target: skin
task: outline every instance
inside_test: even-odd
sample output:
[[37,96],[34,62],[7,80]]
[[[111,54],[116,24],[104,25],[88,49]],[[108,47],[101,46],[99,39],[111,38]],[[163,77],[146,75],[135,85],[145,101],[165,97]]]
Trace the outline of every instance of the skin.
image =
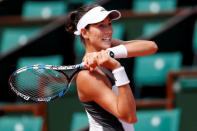
[[108,17],[100,22],[95,24],[91,24],[88,30],[84,29],[80,30],[85,41],[86,53],[83,59],[85,63],[85,67],[90,70],[84,70],[79,72],[76,81],[78,91],[79,99],[84,102],[93,101],[100,105],[104,109],[112,114],[118,118],[123,120],[129,123],[137,123],[136,110],[136,106],[132,91],[129,84],[124,85],[118,87],[118,96],[111,90],[112,86],[108,78],[102,71],[97,68],[97,66],[101,66],[113,70],[119,68],[121,65],[116,59],[112,58],[108,55],[108,51],[106,49],[117,45],[124,44],[128,52],[128,57],[134,57],[153,54],[157,51],[157,46],[154,42],[150,41],[139,40],[131,41],[124,41],[116,39],[112,39],[113,30],[110,18]]

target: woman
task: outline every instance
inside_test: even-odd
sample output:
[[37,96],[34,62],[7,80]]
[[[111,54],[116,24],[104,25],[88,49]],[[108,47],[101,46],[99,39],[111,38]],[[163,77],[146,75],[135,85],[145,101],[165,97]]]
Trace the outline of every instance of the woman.
[[123,66],[115,59],[108,55],[111,50],[114,54],[116,58],[124,58],[140,56],[153,54],[157,51],[157,47],[155,43],[151,41],[138,40],[132,41],[124,41],[116,39],[112,39],[113,30],[112,25],[112,21],[120,18],[121,16],[120,12],[116,10],[107,11],[102,7],[95,4],[82,7],[77,11],[72,12],[67,16],[66,30],[72,32],[76,35],[80,35],[82,41],[85,45],[86,50],[85,55],[83,59],[85,66],[88,70],[79,71],[76,81],[78,93],[79,98],[84,107],[89,119],[90,131],[134,131],[132,123],[136,123],[137,122],[135,101],[129,84],[129,80]]

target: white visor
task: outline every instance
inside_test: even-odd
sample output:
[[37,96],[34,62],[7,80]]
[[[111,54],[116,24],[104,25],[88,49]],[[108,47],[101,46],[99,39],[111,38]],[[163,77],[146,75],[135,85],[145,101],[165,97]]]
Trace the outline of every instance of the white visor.
[[86,27],[89,24],[93,24],[98,23],[102,21],[108,16],[109,16],[111,20],[116,20],[120,18],[121,17],[121,13],[119,11],[115,10],[108,11],[103,8],[104,7],[98,6],[90,10],[83,16],[82,17],[79,21],[77,25],[77,31],[74,32],[75,35],[81,35],[81,29]]

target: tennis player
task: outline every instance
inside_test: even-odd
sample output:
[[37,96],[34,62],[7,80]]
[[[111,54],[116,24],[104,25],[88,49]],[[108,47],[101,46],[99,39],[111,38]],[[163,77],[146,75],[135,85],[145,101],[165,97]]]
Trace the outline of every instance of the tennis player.
[[[129,83],[130,82],[128,78],[124,68],[116,59],[148,55],[155,53],[157,50],[157,46],[154,42],[150,41],[140,40],[128,41],[124,41],[116,39],[112,39],[113,30],[112,25],[112,21],[121,18],[121,14],[118,10],[107,11],[102,7],[95,4],[90,5],[79,8],[79,10],[72,12],[67,16],[66,23],[66,30],[72,32],[76,35],[80,36],[83,43],[84,43],[86,51],[83,60],[85,64],[85,67],[90,70],[84,70],[79,72],[76,79],[78,94],[80,100],[84,107],[88,117],[89,121],[89,131],[134,131],[133,123],[137,122],[135,101]],[[109,57],[109,51],[114,52],[115,58]]]

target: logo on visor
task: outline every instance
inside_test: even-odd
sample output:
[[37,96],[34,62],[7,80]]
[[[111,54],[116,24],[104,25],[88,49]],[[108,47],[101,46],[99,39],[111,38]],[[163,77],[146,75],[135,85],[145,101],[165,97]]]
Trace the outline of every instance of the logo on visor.
[[106,11],[106,10],[102,8],[101,11]]

